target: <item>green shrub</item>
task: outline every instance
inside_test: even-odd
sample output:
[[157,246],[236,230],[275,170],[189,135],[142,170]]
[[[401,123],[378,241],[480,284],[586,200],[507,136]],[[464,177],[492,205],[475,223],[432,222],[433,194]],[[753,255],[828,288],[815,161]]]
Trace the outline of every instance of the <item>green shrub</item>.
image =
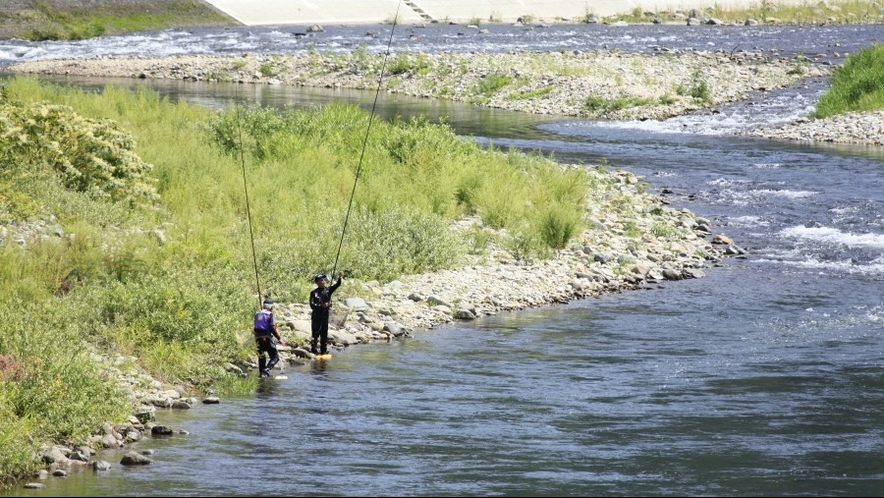
[[[151,166],[140,159],[133,151],[134,141],[114,123],[107,120],[94,120],[82,117],[66,106],[47,104],[27,105],[20,102],[12,102],[0,95],[0,136],[5,144],[0,160],[6,164],[33,169],[46,165],[54,170],[66,187],[96,198],[108,198],[115,201],[126,201],[133,205],[154,202],[157,198],[152,182],[148,176]],[[25,164],[9,161],[12,156],[26,160]]]
[[33,473],[39,468],[40,464],[33,456],[39,449],[39,441],[33,436],[38,435],[35,420],[36,414],[29,414],[20,417],[15,408],[21,391],[18,382],[5,378],[4,373],[0,373],[0,490],[14,478],[21,478]]
[[696,68],[692,74],[690,85],[679,85],[675,90],[678,95],[689,96],[700,102],[709,103],[712,101],[710,89],[707,82],[702,78],[702,74],[699,68]]
[[396,55],[388,69],[389,74],[396,75],[412,72],[418,72],[423,71],[429,68],[429,65],[425,57],[421,54],[413,55],[405,53],[401,53]]
[[21,365],[18,374],[4,379],[3,400],[19,420],[7,422],[6,428],[10,433],[0,433],[0,446],[6,438],[18,439],[20,430],[28,430],[32,440],[83,441],[106,420],[120,421],[126,416],[129,403],[119,387],[117,379],[107,375],[91,356],[91,351],[84,339],[82,323],[66,315],[66,305],[53,306],[47,301],[27,301],[12,298],[0,305],[0,355],[13,359]]
[[271,77],[276,75],[280,72],[275,62],[269,61],[271,62],[266,62],[261,64],[259,68],[260,74],[264,77]]
[[478,83],[477,92],[487,98],[490,98],[502,88],[509,84],[513,81],[513,77],[507,74],[493,73],[483,77]]
[[848,112],[865,111],[876,111],[884,109],[884,44],[876,43],[871,47],[865,48],[854,54],[849,55],[843,65],[835,69],[831,86],[820,98],[812,117],[823,118]]

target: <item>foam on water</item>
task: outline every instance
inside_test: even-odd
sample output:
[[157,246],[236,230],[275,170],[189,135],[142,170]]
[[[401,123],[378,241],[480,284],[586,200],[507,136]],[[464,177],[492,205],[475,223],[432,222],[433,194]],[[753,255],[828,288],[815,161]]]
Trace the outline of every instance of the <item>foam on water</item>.
[[766,227],[770,225],[769,221],[759,216],[748,216],[739,216],[730,218],[731,223],[734,224],[746,227]]
[[818,192],[808,191],[799,191],[787,189],[757,189],[748,193],[753,197],[779,197],[789,199],[800,199],[810,197],[818,194]]
[[868,234],[859,234],[844,232],[836,228],[824,227],[817,227],[795,226],[783,230],[779,233],[785,237],[810,241],[832,244],[842,245],[848,248],[880,249],[884,250],[884,234],[866,233]]

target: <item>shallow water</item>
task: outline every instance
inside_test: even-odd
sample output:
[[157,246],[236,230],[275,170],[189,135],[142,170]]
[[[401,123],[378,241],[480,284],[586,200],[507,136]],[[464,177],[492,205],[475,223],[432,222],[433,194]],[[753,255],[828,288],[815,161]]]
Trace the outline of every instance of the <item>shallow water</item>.
[[[444,117],[467,139],[553,153],[562,162],[593,164],[601,162],[645,176],[653,192],[670,189],[669,202],[712,220],[715,232],[730,236],[750,253],[706,269],[706,278],[647,286],[641,290],[542,309],[503,314],[414,334],[413,339],[352,347],[326,363],[287,367],[287,379],[269,383],[257,395],[160,415],[160,420],[190,434],[142,441],[137,449],[155,449],[154,464],[137,470],[116,465],[108,473],[76,472],[64,479],[49,478],[43,490],[12,489],[11,496],[384,495],[615,495],[879,496],[884,488],[884,225],[884,148],[786,143],[732,136],[753,123],[776,122],[801,113],[824,88],[819,83],[759,97],[756,104],[721,109],[721,114],[688,116],[660,123],[608,123],[525,115],[393,96],[382,98],[379,113],[386,117],[424,113],[434,119]],[[240,98],[272,105],[300,105],[342,99],[369,105],[375,94],[261,87],[248,90],[224,85],[163,83],[156,86],[171,96],[220,107]],[[793,39],[778,32],[769,39],[784,51],[808,51],[833,42],[802,32]],[[824,31],[829,38],[867,46],[882,27],[866,27],[862,38],[852,26]],[[697,46],[743,44],[737,29],[690,41]],[[117,464],[120,453],[100,457]]]

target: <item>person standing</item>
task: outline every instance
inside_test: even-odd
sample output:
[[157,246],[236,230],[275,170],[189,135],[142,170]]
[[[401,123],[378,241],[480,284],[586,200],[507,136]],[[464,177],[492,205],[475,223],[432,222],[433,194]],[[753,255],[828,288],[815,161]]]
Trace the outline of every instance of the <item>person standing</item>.
[[327,286],[327,276],[324,274],[319,274],[314,277],[314,281],[317,286],[310,294],[309,303],[312,311],[311,316],[311,327],[312,331],[311,352],[314,354],[327,354],[328,331],[330,314],[332,303],[331,298],[334,291],[342,284],[343,272],[339,272],[337,281],[331,287]]
[[[271,299],[265,298],[262,304],[262,309],[255,314],[254,321],[254,332],[259,360],[259,374],[262,378],[270,376],[270,372],[279,360],[279,355],[274,338],[281,344],[283,342],[278,331],[275,315],[273,314],[274,303]],[[267,360],[269,355],[269,363]]]

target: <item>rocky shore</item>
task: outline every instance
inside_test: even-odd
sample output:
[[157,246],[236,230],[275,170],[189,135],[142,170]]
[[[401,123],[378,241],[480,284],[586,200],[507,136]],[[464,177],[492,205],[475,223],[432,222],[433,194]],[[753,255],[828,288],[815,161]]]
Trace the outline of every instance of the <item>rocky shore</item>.
[[[711,222],[685,210],[671,208],[665,194],[647,193],[642,179],[628,172],[589,169],[590,181],[609,185],[609,196],[588,200],[585,213],[590,225],[569,247],[542,261],[526,261],[497,248],[459,268],[427,274],[405,276],[393,282],[348,282],[359,287],[361,298],[340,291],[329,339],[337,349],[371,341],[390,340],[457,320],[471,320],[495,313],[561,303],[688,278],[703,277],[703,269],[718,264],[723,257],[744,255],[745,251],[724,235],[716,234]],[[549,53],[465,54],[414,54],[390,60],[384,90],[422,97],[450,99],[525,112],[610,119],[661,119],[743,99],[750,93],[785,87],[807,77],[827,77],[831,68],[807,59],[787,59],[755,52],[661,52],[654,55],[578,51]],[[165,58],[135,57],[37,61],[8,66],[7,70],[19,73],[205,81],[229,81],[243,84],[311,86],[376,89],[382,59],[368,54],[283,56],[244,54],[238,57],[193,56]],[[92,443],[106,448],[123,447],[149,434],[168,434],[171,429],[153,423],[156,409],[189,409],[198,400],[186,396],[186,386],[165,386],[133,368],[131,358],[103,359],[109,372],[118,377],[137,407],[127,423],[105,427]],[[749,134],[778,139],[883,145],[884,112],[814,121],[807,119],[779,128],[755,129]],[[305,303],[278,303],[276,309],[285,346],[281,347],[284,364],[299,364],[313,359],[304,346],[309,342],[309,309]],[[42,458],[54,472],[74,462],[88,463],[88,448],[48,447]],[[3,228],[2,237],[26,245],[30,237],[57,237],[59,229],[50,223],[40,226]],[[227,364],[227,370],[242,375],[255,374],[256,363]],[[451,226],[453,230],[464,229],[478,222],[466,219]],[[127,464],[151,463],[135,454]],[[504,83],[490,92],[488,82]],[[201,401],[214,404],[219,399],[209,396]]]

